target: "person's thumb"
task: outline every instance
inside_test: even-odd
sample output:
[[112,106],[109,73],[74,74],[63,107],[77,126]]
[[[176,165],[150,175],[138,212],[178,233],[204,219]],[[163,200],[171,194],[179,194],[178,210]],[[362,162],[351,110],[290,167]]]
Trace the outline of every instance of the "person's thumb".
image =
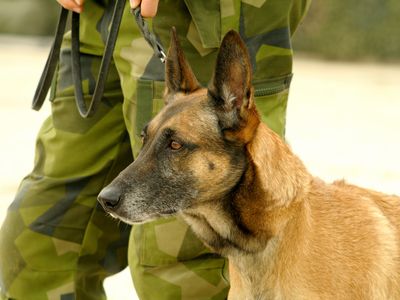
[[130,0],[130,4],[132,8],[135,8],[140,5],[141,9],[141,13],[143,17],[154,17],[157,13],[158,5],[159,1],[157,0]]

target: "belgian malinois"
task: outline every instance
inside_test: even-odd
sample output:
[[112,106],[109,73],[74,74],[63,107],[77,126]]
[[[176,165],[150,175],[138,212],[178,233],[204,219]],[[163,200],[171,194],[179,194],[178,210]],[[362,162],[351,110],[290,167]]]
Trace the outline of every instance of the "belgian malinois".
[[109,185],[102,190],[99,200],[107,212],[128,223],[144,222],[164,216],[180,214],[203,242],[218,253],[229,258],[231,287],[228,299],[400,299],[400,198],[353,186],[342,181],[328,184],[310,174],[281,138],[261,122],[254,103],[251,68],[247,49],[237,33],[231,31],[224,38],[218,54],[214,75],[207,89],[200,86],[185,58],[174,32],[166,63],[166,77],[165,108],[143,129],[143,148],[136,160],[129,166]]

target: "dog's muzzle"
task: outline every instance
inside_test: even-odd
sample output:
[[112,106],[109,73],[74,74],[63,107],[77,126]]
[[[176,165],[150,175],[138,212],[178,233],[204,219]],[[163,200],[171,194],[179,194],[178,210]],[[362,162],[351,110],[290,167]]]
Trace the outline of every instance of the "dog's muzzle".
[[109,185],[102,189],[102,190],[98,196],[98,200],[102,206],[106,211],[111,211],[115,209],[118,205],[120,203],[121,197],[121,193],[120,189],[117,188]]

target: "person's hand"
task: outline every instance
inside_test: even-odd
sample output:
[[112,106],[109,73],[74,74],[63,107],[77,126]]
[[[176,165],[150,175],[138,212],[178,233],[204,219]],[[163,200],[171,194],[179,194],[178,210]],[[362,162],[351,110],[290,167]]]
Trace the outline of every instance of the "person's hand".
[[83,4],[84,0],[57,0],[58,3],[66,9],[71,10],[75,12],[80,13],[83,11]]
[[130,4],[131,8],[135,8],[139,6],[141,7],[141,13],[143,17],[153,17],[156,15],[158,7],[158,4],[159,0],[130,0]]

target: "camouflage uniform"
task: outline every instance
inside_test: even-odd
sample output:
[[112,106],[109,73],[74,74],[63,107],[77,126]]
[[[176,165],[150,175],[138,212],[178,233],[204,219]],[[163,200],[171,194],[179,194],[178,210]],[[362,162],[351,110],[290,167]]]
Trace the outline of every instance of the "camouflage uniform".
[[[103,101],[96,115],[90,119],[81,119],[75,107],[70,66],[70,35],[65,36],[61,58],[51,94],[52,115],[44,122],[37,139],[34,170],[22,181],[15,199],[9,208],[0,236],[0,286],[3,299],[105,299],[102,283],[105,278],[127,267],[127,257],[138,295],[142,299],[225,299],[228,288],[226,261],[206,249],[180,219],[172,218],[130,228],[113,220],[105,214],[96,201],[97,193],[130,162],[141,146],[139,136],[142,127],[162,106],[164,68],[139,33],[127,5],[116,46],[113,65],[109,74]],[[167,48],[171,26],[175,26],[187,57],[200,83],[207,84],[213,70],[218,46],[225,33],[232,28],[239,31],[249,48],[253,64],[257,103],[264,121],[280,134],[284,135],[285,115],[292,65],[292,53],[290,39],[308,6],[308,0],[272,0],[168,1],[160,1],[158,15],[152,21],[152,28]],[[81,61],[85,94],[90,95],[93,91],[111,15],[110,2],[87,1],[81,20]]]

